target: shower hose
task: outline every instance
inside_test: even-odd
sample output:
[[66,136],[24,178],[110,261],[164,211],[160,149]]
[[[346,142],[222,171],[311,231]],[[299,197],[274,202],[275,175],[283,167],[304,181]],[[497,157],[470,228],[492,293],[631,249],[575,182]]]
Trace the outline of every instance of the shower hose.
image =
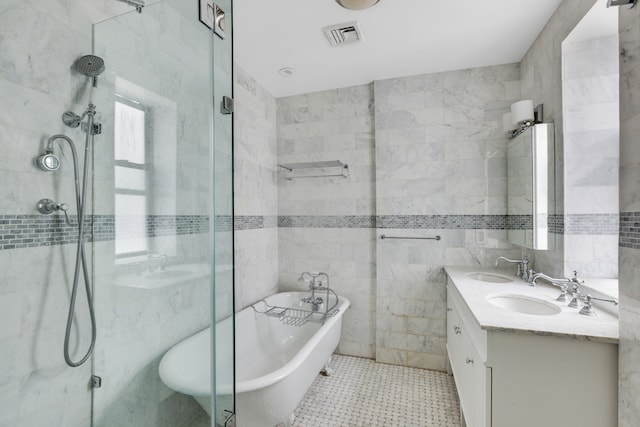
[[[54,135],[50,140],[63,139],[68,143],[71,149],[73,160],[76,202],[78,221],[78,233],[74,275],[64,340],[64,360],[71,367],[78,367],[87,361],[93,352],[96,340],[96,324],[90,279],[87,265],[84,241],[85,215],[85,207],[90,146],[93,141],[93,135],[91,131],[93,127],[93,114],[89,113],[88,118],[83,170],[83,182],[80,188],[78,160],[75,145],[71,139],[64,135]],[[78,287],[81,272],[83,276],[91,325],[91,342],[84,356],[79,361],[72,361],[70,354],[70,336],[74,318]]]

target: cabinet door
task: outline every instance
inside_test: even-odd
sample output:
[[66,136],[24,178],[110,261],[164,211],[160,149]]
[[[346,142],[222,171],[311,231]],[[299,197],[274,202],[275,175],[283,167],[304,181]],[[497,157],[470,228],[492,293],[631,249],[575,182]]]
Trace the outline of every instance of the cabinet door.
[[474,395],[474,378],[473,365],[466,362],[466,360],[472,352],[473,344],[470,338],[468,330],[459,314],[459,308],[450,298],[448,302],[447,325],[447,347],[449,359],[456,387],[460,401],[461,408],[469,427],[475,427],[476,425],[473,421],[476,410],[475,405],[476,399]]
[[487,368],[479,353],[475,347],[471,346],[468,350],[465,356],[465,362],[469,368],[470,384],[470,392],[474,401],[473,408],[473,412],[467,418],[467,422],[469,426],[477,427],[491,427],[491,421],[490,403],[491,389],[491,368]]
[[485,360],[480,351],[476,346],[476,342],[485,340],[484,347],[486,349],[486,335],[478,332],[480,327],[476,324],[469,325],[469,319],[473,318],[470,313],[465,314],[466,306],[452,290],[448,290],[447,313],[447,346],[450,363],[464,416],[468,427],[490,427],[490,412],[487,403],[490,396],[490,374],[491,370],[485,367]]

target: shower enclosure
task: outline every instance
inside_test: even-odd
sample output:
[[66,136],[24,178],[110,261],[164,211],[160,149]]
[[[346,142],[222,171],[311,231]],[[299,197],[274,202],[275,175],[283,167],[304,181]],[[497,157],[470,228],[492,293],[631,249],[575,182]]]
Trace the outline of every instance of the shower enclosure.
[[[231,0],[222,1],[218,4],[226,13],[227,37],[222,39],[200,22],[197,1],[165,0],[94,25],[94,54],[104,59],[106,67],[95,96],[96,118],[102,125],[102,134],[93,146],[93,252],[94,302],[97,325],[97,337],[93,361],[93,427],[198,427],[222,425],[234,411],[233,384],[217,384],[215,371],[233,372],[234,366],[215,366],[215,360],[223,359],[233,364],[233,341],[214,348],[212,420],[193,398],[171,391],[160,380],[157,367],[163,354],[177,343],[221,319],[233,316],[232,116],[220,106],[223,96],[232,97]],[[233,340],[233,330],[224,334]]]

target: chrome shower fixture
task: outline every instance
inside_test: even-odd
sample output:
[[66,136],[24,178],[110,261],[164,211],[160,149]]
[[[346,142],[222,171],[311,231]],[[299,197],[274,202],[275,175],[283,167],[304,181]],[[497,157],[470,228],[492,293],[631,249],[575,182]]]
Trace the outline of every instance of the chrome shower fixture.
[[[47,172],[59,168],[59,161],[53,154],[53,143],[57,140],[62,140],[67,143],[72,154],[77,217],[77,237],[75,267],[63,348],[65,362],[72,367],[80,366],[89,359],[94,350],[96,339],[96,322],[92,296],[92,286],[87,263],[84,234],[86,219],[85,210],[91,148],[94,138],[93,134],[87,133],[84,154],[84,167],[81,186],[76,146],[70,137],[60,134],[51,136],[48,140],[45,154],[37,158],[38,166]],[[78,362],[71,359],[71,347],[70,343],[72,324],[75,317],[75,307],[78,288],[81,276],[84,280],[85,290],[91,326],[91,342],[86,352]],[[64,213],[67,225],[72,226],[68,211],[68,205],[46,198],[38,201],[36,207],[41,214],[46,215],[61,211]],[[90,128],[93,122],[93,113],[89,113],[87,121]],[[50,161],[58,164],[48,163]]]
[[88,116],[90,118],[82,129],[93,135],[101,134],[101,125],[98,123],[93,123],[93,117],[96,111],[94,102],[95,94],[97,87],[97,77],[105,71],[105,64],[103,59],[94,55],[84,55],[75,61],[73,67],[77,72],[88,77],[92,78],[88,108],[80,115],[70,111],[66,111],[62,116],[63,123],[69,127],[76,128],[80,125],[83,119]]
[[53,151],[46,150],[45,153],[36,158],[35,161],[36,166],[40,169],[47,172],[58,170],[60,166],[60,161],[57,156],[53,155]]
[[117,0],[123,2],[135,7],[137,12],[140,13],[142,12],[142,8],[145,6],[145,2],[142,0]]
[[92,55],[86,55],[79,58],[75,61],[74,66],[75,70],[82,74],[86,76],[95,78],[99,76],[105,69],[104,60],[98,56]]
[[105,68],[104,60],[98,56],[92,55],[86,55],[77,59],[74,64],[74,69],[81,74],[93,79],[92,84],[89,103],[93,105],[97,86],[97,77],[104,72]]

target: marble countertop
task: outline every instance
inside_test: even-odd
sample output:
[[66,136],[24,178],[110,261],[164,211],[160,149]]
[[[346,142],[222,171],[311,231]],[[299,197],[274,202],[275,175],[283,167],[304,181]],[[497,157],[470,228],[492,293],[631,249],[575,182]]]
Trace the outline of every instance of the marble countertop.
[[[555,301],[561,290],[540,280],[536,286],[531,286],[526,282],[514,276],[513,271],[504,269],[448,266],[445,270],[458,292],[462,297],[482,329],[489,330],[547,335],[606,342],[617,343],[619,338],[617,314],[594,303],[597,315],[593,317],[579,314],[577,309],[568,307],[567,303]],[[492,305],[486,298],[493,294],[515,294],[542,299],[559,307],[562,311],[556,315],[542,316],[518,313]],[[490,283],[469,278],[466,273],[481,272],[492,273],[514,279],[511,283]]]

